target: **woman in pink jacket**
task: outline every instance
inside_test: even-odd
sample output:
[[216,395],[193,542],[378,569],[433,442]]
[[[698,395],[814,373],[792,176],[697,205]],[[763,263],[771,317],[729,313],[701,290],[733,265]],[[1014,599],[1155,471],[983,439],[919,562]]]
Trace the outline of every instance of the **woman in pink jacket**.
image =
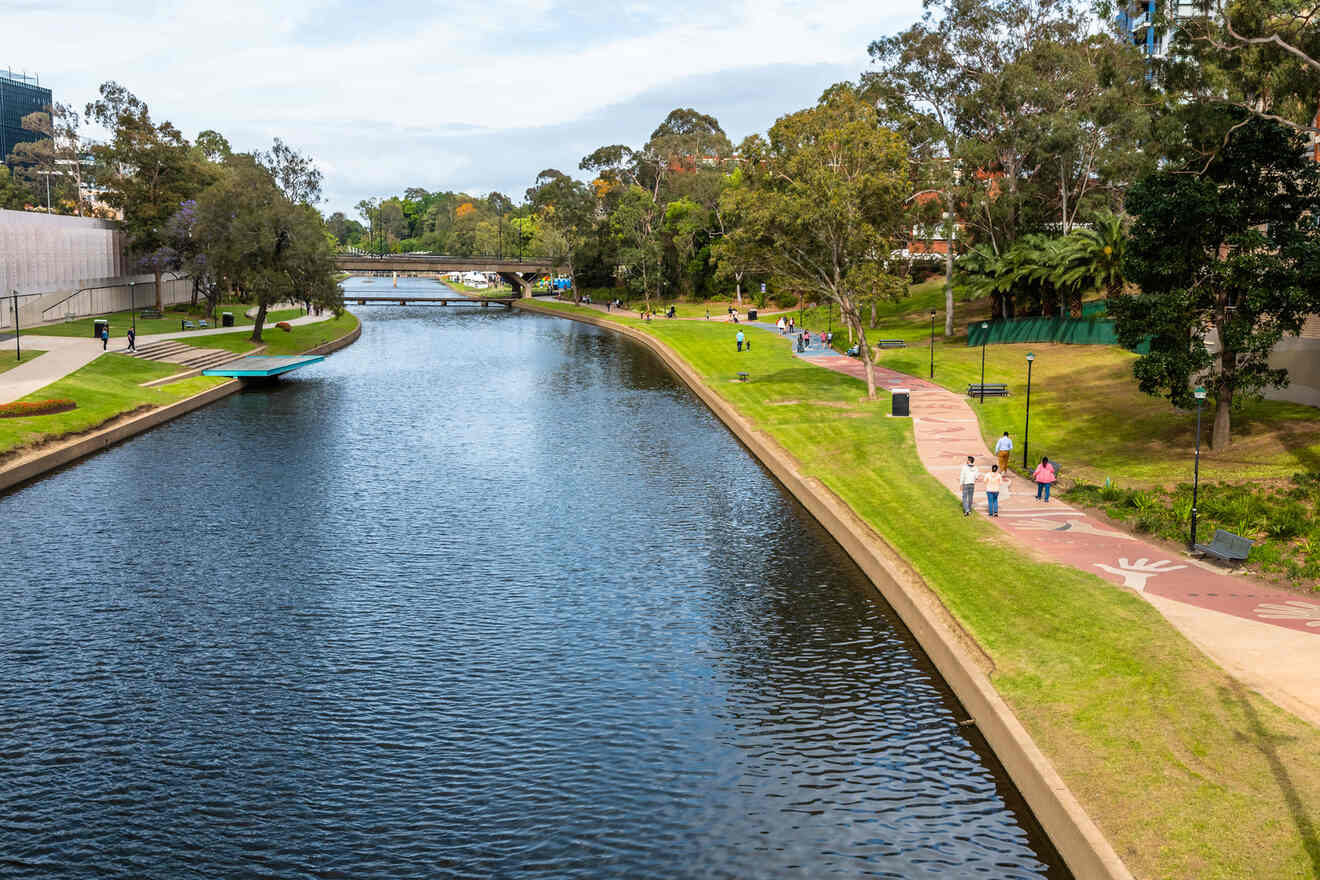
[[1050,463],[1047,457],[1043,457],[1039,466],[1034,470],[1033,477],[1037,484],[1037,492],[1036,499],[1040,502],[1043,493],[1043,500],[1048,503],[1051,485],[1055,480],[1055,469]]

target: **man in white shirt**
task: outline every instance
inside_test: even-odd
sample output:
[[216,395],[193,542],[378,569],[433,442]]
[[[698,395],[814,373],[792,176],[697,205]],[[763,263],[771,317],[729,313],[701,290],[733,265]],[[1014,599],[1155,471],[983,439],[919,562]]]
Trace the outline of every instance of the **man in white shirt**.
[[1007,430],[997,442],[995,449],[998,459],[998,465],[1001,473],[1007,473],[1009,454],[1014,447]]
[[975,465],[973,456],[968,456],[960,472],[959,480],[962,492],[962,503],[964,516],[969,516],[973,506],[974,498],[975,483],[981,476]]

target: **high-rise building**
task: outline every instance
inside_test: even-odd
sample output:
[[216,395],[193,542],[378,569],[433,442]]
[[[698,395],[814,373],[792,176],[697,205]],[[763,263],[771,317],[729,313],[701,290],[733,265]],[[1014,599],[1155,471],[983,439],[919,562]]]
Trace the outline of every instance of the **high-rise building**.
[[[1165,58],[1168,53],[1171,33],[1180,22],[1204,15],[1198,3],[1184,0],[1129,0],[1119,4],[1118,25],[1122,32],[1129,35],[1134,45],[1139,46],[1147,56],[1153,58]],[[1162,9],[1164,13],[1162,20],[1158,14]]]
[[40,135],[22,128],[22,118],[31,113],[46,110],[52,105],[52,93],[50,89],[40,87],[38,77],[13,72],[9,70],[0,70],[0,161],[8,161],[9,154],[17,143],[41,139]]

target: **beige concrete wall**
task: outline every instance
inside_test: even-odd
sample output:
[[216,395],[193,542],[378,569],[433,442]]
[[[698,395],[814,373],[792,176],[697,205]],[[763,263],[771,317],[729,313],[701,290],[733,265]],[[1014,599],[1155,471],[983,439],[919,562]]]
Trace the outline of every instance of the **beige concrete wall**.
[[1270,367],[1288,369],[1289,381],[1288,387],[1268,390],[1265,395],[1268,399],[1289,401],[1320,408],[1320,339],[1303,337],[1286,337],[1277,344],[1270,358]]
[[[126,276],[127,266],[123,254],[123,233],[115,222],[100,219],[0,210],[0,325],[0,329],[14,326],[12,291],[42,295],[19,297],[18,321],[24,327],[72,316],[80,317],[130,308],[129,281],[152,282],[151,276]],[[191,281],[166,278],[162,292],[165,305],[191,299]],[[154,302],[154,286],[138,284],[135,298],[138,306]],[[123,282],[111,289],[86,291],[61,304],[81,287]]]

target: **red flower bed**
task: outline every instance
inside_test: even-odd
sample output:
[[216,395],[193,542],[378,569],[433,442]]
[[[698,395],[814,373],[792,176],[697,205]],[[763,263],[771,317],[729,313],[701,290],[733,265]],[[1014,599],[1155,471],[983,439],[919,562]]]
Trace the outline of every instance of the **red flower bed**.
[[276,327],[287,332],[291,332],[291,325],[285,321],[281,321],[276,324]]
[[50,399],[41,401],[18,401],[4,404],[0,404],[0,418],[9,418],[35,416],[59,413],[75,409],[78,405],[71,399]]

